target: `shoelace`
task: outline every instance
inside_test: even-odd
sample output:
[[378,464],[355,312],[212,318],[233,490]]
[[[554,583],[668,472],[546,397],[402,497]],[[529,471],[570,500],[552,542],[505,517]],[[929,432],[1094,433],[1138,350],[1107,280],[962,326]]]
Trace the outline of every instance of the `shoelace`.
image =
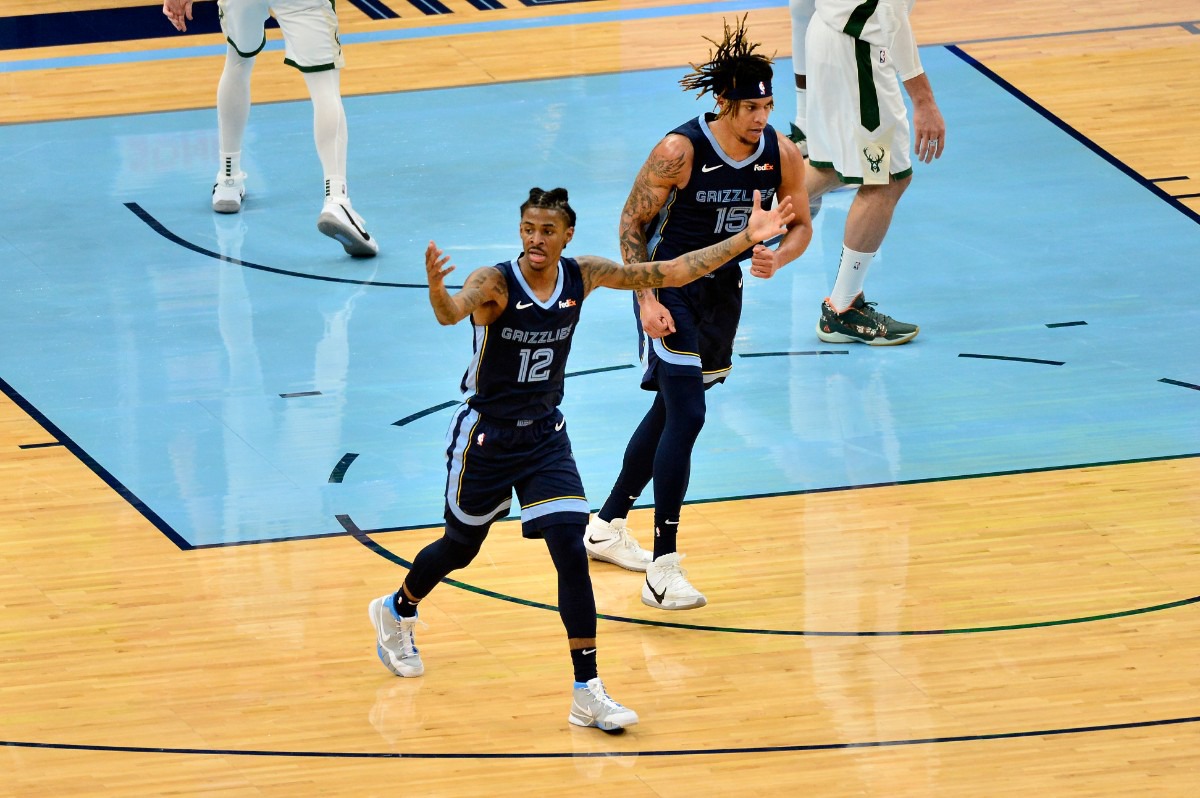
[[622,529],[619,533],[619,546],[631,553],[636,553],[640,547],[629,535],[627,529]]
[[593,699],[610,709],[624,709],[624,707],[609,696],[606,691],[602,683],[597,683],[594,688],[589,686],[588,691],[591,695]]
[[398,635],[404,656],[410,656],[418,653],[419,650],[415,643],[414,628],[419,624],[424,628],[428,628],[427,624],[418,617],[411,619],[404,619],[399,622],[399,626]]

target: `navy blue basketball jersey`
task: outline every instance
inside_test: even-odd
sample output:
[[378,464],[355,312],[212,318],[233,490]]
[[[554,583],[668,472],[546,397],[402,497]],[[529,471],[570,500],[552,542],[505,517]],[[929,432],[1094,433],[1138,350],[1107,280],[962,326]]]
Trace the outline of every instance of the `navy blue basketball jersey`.
[[[691,141],[694,151],[691,173],[684,188],[672,190],[658,217],[646,228],[650,260],[668,260],[690,251],[715,244],[743,230],[747,225],[752,209],[754,189],[760,190],[762,207],[769,207],[781,184],[781,167],[777,133],[770,125],[765,128],[756,151],[744,160],[734,161],[720,147],[707,124],[717,116],[707,113],[674,129],[672,133],[685,136]],[[750,249],[729,262],[734,264],[751,256]]]
[[461,385],[467,403],[482,415],[495,419],[534,420],[547,416],[557,408],[563,397],[565,366],[584,295],[583,277],[576,259],[562,257],[559,262],[558,279],[554,292],[546,302],[540,301],[527,284],[516,260],[496,264],[508,284],[508,304],[495,322],[485,326],[474,324],[474,353]]

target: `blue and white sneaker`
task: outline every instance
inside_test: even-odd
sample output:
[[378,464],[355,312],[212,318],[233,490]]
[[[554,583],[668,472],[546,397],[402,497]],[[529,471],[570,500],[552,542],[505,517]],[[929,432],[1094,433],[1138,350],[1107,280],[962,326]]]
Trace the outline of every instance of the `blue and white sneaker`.
[[573,702],[568,719],[571,724],[584,727],[595,727],[609,733],[621,733],[625,728],[637,724],[639,719],[636,712],[618,703],[608,695],[599,676],[584,683],[575,683]]
[[417,616],[405,618],[395,613],[392,593],[371,601],[369,609],[369,613],[377,634],[377,653],[380,660],[393,674],[403,677],[417,677],[423,675],[424,667],[415,643],[414,628],[417,623]]

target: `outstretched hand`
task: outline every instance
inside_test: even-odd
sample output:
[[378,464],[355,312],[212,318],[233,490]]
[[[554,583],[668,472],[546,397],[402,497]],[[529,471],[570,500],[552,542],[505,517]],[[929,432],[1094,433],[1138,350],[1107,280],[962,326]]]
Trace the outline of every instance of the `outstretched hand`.
[[786,232],[787,226],[795,217],[791,196],[780,198],[775,208],[763,209],[761,205],[761,193],[756,189],[753,194],[753,206],[751,215],[746,228],[747,232],[755,242],[761,242],[782,234]]
[[449,256],[444,255],[443,251],[438,248],[434,242],[430,240],[425,253],[425,262],[429,286],[433,288],[444,288],[444,278],[456,268],[452,265],[444,268],[449,261]]

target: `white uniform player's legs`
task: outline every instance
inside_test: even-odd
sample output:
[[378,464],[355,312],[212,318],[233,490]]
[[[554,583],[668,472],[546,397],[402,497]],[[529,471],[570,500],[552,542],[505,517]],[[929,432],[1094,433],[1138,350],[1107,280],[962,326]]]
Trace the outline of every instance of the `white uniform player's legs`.
[[340,70],[328,70],[319,72],[303,73],[312,101],[314,118],[314,140],[326,182],[333,183],[330,196],[347,197],[345,188],[348,132],[346,118],[340,94]]

